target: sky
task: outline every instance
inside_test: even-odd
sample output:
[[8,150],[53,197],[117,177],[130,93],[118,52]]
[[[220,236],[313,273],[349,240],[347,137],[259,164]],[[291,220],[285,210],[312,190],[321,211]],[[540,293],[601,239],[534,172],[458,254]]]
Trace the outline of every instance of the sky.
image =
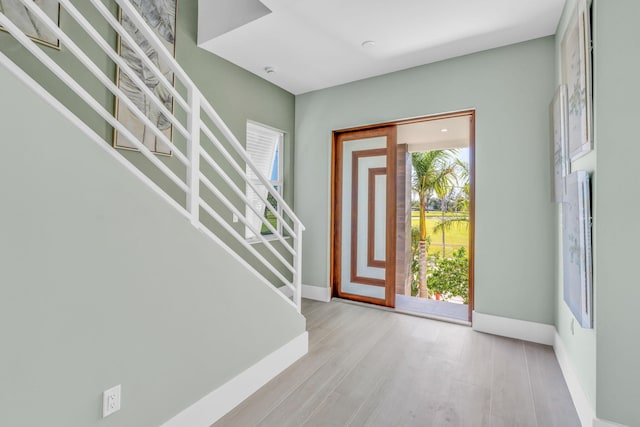
[[458,156],[457,156],[460,160],[464,162],[469,163],[469,149],[468,147],[466,148],[458,149]]

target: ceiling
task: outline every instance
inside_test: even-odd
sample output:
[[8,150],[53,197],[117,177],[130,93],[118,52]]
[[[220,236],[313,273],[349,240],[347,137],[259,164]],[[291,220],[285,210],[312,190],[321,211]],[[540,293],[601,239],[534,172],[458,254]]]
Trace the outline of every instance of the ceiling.
[[[198,45],[258,75],[292,93],[299,94],[467,54],[554,34],[560,17],[565,0],[282,0],[199,0]],[[375,41],[372,47],[362,47],[364,41]],[[275,72],[267,73],[266,68],[272,68]]]
[[454,117],[403,124],[397,126],[397,144],[408,144],[408,152],[418,152],[434,150],[461,148],[469,147],[470,142],[470,116],[460,116]]

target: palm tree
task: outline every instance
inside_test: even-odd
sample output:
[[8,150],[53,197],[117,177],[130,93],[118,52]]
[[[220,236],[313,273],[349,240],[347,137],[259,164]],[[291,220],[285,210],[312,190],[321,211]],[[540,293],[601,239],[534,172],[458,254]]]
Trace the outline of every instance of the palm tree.
[[[448,202],[447,200],[450,193],[452,189],[452,185],[444,185],[436,190],[436,196],[440,199],[441,203],[441,224],[445,224],[445,213],[447,209]],[[441,231],[442,251],[442,256],[444,259],[445,255],[446,246],[445,239],[445,231],[443,227]]]
[[456,170],[457,176],[458,188],[460,191],[456,205],[457,210],[463,214],[454,216],[445,219],[443,215],[439,224],[434,227],[434,232],[441,232],[443,236],[443,257],[444,255],[444,238],[445,230],[450,230],[453,225],[459,226],[463,225],[468,228],[470,220],[469,218],[470,204],[470,183],[469,164],[458,159],[457,158]]
[[427,230],[426,229],[426,204],[430,197],[435,193],[440,193],[445,189],[449,189],[455,177],[455,171],[456,167],[455,158],[455,150],[434,150],[425,152],[412,154],[413,174],[413,190],[418,194],[419,202],[419,229],[420,233],[419,250],[419,290],[418,297],[424,298],[428,298],[427,277],[426,270],[427,266],[426,253]]

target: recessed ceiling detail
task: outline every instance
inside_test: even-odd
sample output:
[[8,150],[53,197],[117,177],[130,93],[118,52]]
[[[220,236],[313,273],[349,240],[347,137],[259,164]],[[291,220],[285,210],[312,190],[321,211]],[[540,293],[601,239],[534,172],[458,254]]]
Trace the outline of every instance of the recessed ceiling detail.
[[[469,116],[454,117],[430,120],[400,125],[397,128],[397,140],[398,144],[407,144],[409,152],[416,152],[443,149],[461,148],[468,147],[470,142],[470,120]],[[445,128],[448,132],[442,132]]]
[[369,40],[365,40],[367,41],[363,41],[361,45],[364,48],[369,49],[375,47],[375,41]]
[[[467,54],[554,34],[565,0],[483,0],[458,0],[454,1],[420,0],[373,1],[369,0],[199,0],[198,45],[250,71],[295,94],[299,94]],[[265,76],[263,64],[278,63],[278,72]],[[363,48],[364,42],[375,40],[375,48]]]

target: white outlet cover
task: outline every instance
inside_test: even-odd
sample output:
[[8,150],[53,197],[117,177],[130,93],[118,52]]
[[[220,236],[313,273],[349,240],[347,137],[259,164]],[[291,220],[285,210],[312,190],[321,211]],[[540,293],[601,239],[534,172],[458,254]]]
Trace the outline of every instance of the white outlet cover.
[[115,412],[119,411],[121,407],[121,385],[118,385],[103,392],[103,418],[108,416]]

